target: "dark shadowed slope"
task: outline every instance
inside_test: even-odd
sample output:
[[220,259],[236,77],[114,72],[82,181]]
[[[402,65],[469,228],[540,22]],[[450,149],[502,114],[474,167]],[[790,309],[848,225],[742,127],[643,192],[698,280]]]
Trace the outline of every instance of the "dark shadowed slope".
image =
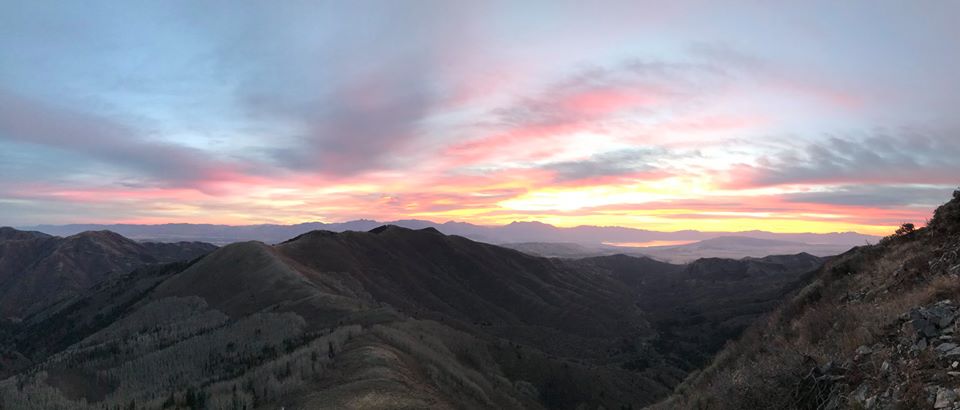
[[404,311],[438,319],[445,316],[471,323],[485,322],[501,328],[529,323],[599,337],[621,332],[623,325],[641,329],[643,324],[632,307],[632,297],[607,275],[586,275],[556,260],[532,257],[518,252],[457,237],[446,236],[431,228],[414,231],[393,226],[386,226],[367,233],[348,232],[340,234],[314,232],[277,246],[281,253],[317,273],[347,272],[377,301],[384,302]]
[[108,231],[86,232],[63,238],[32,232],[19,231],[11,228],[0,228],[0,315],[5,318],[21,317],[49,304],[73,295],[113,275],[126,273],[145,264],[165,263],[198,257],[215,249],[212,245],[200,243],[180,243],[172,244],[150,243],[139,243]]
[[802,284],[804,276],[818,268],[824,261],[820,258],[806,254],[798,254],[751,259],[735,260],[711,258],[698,260],[688,265],[673,265],[647,258],[638,258],[619,255],[591,258],[569,263],[584,263],[586,270],[593,266],[603,269],[633,289],[637,296],[638,304],[655,328],[657,337],[650,342],[658,354],[646,358],[647,364],[659,360],[671,366],[689,371],[701,366],[732,337],[736,337],[759,316],[773,309],[785,294]]
[[[799,268],[745,269],[751,276],[718,274],[710,281],[688,277],[685,267],[623,256],[577,261],[541,258],[427,229],[413,230],[388,225],[368,232],[311,232],[275,246],[252,242],[232,244],[189,264],[144,269],[101,284],[92,291],[11,328],[4,344],[12,356],[34,364],[0,384],[3,408],[110,408],[135,402],[138,408],[187,407],[202,401],[208,407],[293,408],[557,408],[641,406],[667,394],[692,365],[673,344],[705,356],[715,349],[717,333],[690,336],[698,330],[744,314],[720,308],[715,315],[688,321],[688,316],[712,307],[693,304],[686,297],[713,289],[735,300],[749,279],[763,278],[746,295],[763,299],[762,288],[777,287],[800,276]],[[740,261],[751,266],[762,262]]]

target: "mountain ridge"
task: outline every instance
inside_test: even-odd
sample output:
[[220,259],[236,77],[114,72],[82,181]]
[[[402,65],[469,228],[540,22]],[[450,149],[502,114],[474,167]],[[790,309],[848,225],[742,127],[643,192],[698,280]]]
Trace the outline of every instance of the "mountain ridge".
[[[93,408],[136,400],[138,406],[161,407],[162,401],[185,406],[199,394],[214,407],[235,403],[314,408],[321,407],[440,408],[574,408],[578,405],[641,406],[661,397],[755,315],[764,311],[783,286],[807,270],[802,264],[749,279],[756,282],[745,293],[741,277],[718,281],[689,280],[673,275],[684,267],[642,258],[623,256],[576,261],[538,257],[426,228],[416,230],[386,225],[363,232],[312,231],[275,245],[247,241],[229,245],[191,262],[142,268],[106,281],[88,292],[10,329],[13,351],[35,364],[19,364],[18,378],[0,382],[0,397],[11,408],[32,408],[36,402],[77,409],[82,398]],[[718,295],[706,303],[690,304],[693,295]],[[77,373],[85,380],[106,380],[100,386],[78,384]],[[760,266],[755,260],[735,263]]]
[[196,240],[222,245],[231,242],[249,240],[259,240],[266,243],[277,243],[311,230],[347,231],[368,231],[382,225],[396,225],[415,229],[433,227],[446,234],[463,236],[480,241],[494,243],[523,242],[573,242],[587,244],[598,244],[606,242],[645,242],[661,240],[701,240],[730,235],[786,240],[808,243],[820,243],[839,244],[854,246],[877,241],[879,237],[852,232],[814,233],[776,233],[756,230],[739,232],[714,232],[687,230],[668,232],[625,227],[584,225],[572,227],[558,227],[540,222],[514,222],[504,225],[479,225],[463,222],[451,221],[440,223],[423,220],[404,220],[384,222],[362,219],[338,223],[308,222],[290,225],[264,224],[255,225],[173,224],[143,225],[135,224],[107,224],[41,225],[22,228],[61,235],[87,230],[108,229],[137,240],[157,240],[161,241]]
[[213,245],[196,242],[162,243],[137,242],[110,231],[87,231],[64,237],[52,236],[35,232],[18,231],[12,228],[4,228],[0,237],[0,301],[0,313],[6,318],[20,318],[49,304],[74,295],[113,275],[122,274],[148,264],[167,263],[183,259],[191,259],[215,249]]

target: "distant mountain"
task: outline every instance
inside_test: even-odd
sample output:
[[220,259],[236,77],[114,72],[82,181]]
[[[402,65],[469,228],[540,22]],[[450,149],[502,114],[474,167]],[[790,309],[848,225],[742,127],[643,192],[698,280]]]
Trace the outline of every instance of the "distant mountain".
[[447,235],[457,235],[488,243],[561,242],[595,246],[600,244],[641,243],[657,241],[698,241],[726,236],[749,237],[764,240],[788,241],[820,245],[857,246],[876,242],[879,237],[850,232],[821,234],[809,233],[775,233],[760,231],[730,232],[703,232],[690,230],[671,232],[662,232],[620,227],[583,226],[564,228],[538,222],[515,222],[501,226],[487,226],[458,222],[437,223],[423,220],[405,220],[390,222],[380,222],[369,220],[356,220],[342,223],[325,223],[315,222],[292,225],[259,225],[237,226],[200,224],[133,225],[129,224],[103,225],[42,225],[22,228],[63,236],[91,230],[109,230],[137,240],[174,241],[202,241],[221,245],[234,242],[255,240],[267,243],[276,243],[312,230],[323,230],[335,232],[352,231],[367,231],[381,225],[393,225],[413,229],[434,228]]
[[620,255],[578,260],[542,258],[426,228],[418,230],[385,225],[366,232],[311,231],[274,246],[255,241],[230,244],[193,262],[150,266],[106,280],[87,292],[6,328],[0,346],[11,363],[0,371],[12,377],[0,382],[0,407],[5,408],[353,408],[636,408],[662,397],[758,314],[768,311],[820,259],[806,254],[784,259],[732,261],[735,268],[708,274],[685,266]]
[[170,243],[138,243],[110,231],[89,231],[62,238],[36,232],[21,231],[8,227],[0,228],[0,318],[20,318],[54,302],[76,294],[113,275],[123,274],[144,265],[196,258],[215,249],[213,245],[194,242]]

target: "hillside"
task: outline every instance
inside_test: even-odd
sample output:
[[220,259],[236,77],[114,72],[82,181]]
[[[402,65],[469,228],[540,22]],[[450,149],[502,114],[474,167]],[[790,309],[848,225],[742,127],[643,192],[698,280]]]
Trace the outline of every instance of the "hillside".
[[126,273],[134,269],[148,264],[165,263],[194,258],[212,251],[215,247],[208,244],[192,242],[172,243],[139,243],[109,231],[84,232],[64,238],[51,236],[37,232],[20,231],[10,228],[0,228],[0,318],[21,318],[55,302],[72,296],[109,277]]
[[927,227],[915,230],[906,227],[875,245],[856,248],[829,261],[810,278],[810,282],[765,319],[756,323],[738,341],[727,346],[708,367],[688,378],[672,397],[653,408],[726,409],[759,408],[782,409],[823,409],[856,408],[881,409],[960,408],[960,351],[958,338],[960,291],[960,191],[955,191],[952,200],[937,209]]
[[[0,382],[2,408],[170,408],[519,408],[640,407],[666,395],[691,371],[745,326],[744,319],[763,312],[819,259],[803,255],[777,262],[735,261],[747,275],[719,272],[705,279],[702,270],[622,255],[575,261],[542,258],[425,229],[418,230],[386,225],[367,232],[311,232],[272,247],[255,241],[229,245],[193,262],[145,268],[102,283],[81,297],[49,309],[12,328],[3,343],[15,375]],[[717,304],[693,298],[701,294],[717,295]],[[748,298],[753,304],[744,310],[730,306]]]
[[637,304],[655,326],[657,337],[652,343],[658,353],[674,366],[689,372],[703,366],[729,340],[738,335],[757,318],[773,309],[784,295],[795,289],[802,282],[805,275],[819,267],[824,261],[820,258],[806,254],[785,256],[773,256],[756,259],[731,260],[715,258],[699,260],[687,265],[673,265],[646,258],[637,258],[620,255],[585,259],[579,262],[605,269],[638,294]]

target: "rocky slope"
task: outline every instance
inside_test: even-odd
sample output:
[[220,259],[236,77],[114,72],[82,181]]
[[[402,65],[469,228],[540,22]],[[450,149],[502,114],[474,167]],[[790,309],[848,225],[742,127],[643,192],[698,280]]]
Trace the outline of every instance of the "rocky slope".
[[[606,408],[639,407],[666,395],[692,369],[745,326],[744,319],[764,312],[820,259],[805,254],[779,261],[740,260],[728,271],[709,273],[712,260],[697,269],[620,255],[576,261],[541,258],[427,229],[417,230],[386,226],[367,232],[311,232],[275,246],[252,242],[231,244],[194,262],[144,268],[102,283],[84,295],[47,309],[10,329],[2,341],[10,377],[0,382],[0,408],[19,408],[359,408]],[[717,295],[715,304],[697,295]]]
[[139,243],[108,231],[86,232],[64,238],[9,228],[0,228],[0,318],[21,318],[53,303],[70,297],[109,277],[126,273],[140,266],[195,258],[216,249],[212,245],[195,242],[169,243]]
[[856,248],[830,261],[810,278],[810,282],[770,315],[747,330],[742,338],[719,353],[710,366],[688,378],[669,399],[653,408],[730,409],[752,408],[789,409],[923,409],[960,409],[960,324],[958,320],[960,295],[960,191],[956,191],[951,201],[937,209],[927,227],[915,231],[908,225],[876,245]]

